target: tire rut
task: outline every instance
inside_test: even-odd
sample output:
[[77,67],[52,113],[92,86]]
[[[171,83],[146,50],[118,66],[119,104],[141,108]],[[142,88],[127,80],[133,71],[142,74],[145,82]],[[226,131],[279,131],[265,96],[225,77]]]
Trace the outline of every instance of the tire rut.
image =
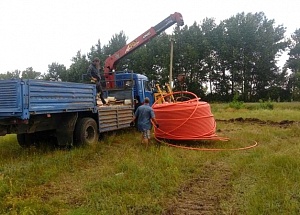
[[[222,207],[222,203],[230,201],[230,197],[232,192],[232,187],[230,184],[230,179],[232,174],[228,166],[223,163],[219,163],[211,164],[211,163],[204,166],[203,170],[199,176],[186,182],[181,188],[178,193],[175,199],[162,214],[165,215],[204,215],[227,214],[223,212],[226,210]],[[232,207],[231,210],[232,213]]]

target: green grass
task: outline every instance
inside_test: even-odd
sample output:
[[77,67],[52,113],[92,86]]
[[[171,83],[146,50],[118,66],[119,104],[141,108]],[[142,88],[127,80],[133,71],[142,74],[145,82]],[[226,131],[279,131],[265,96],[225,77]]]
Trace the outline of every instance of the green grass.
[[300,108],[300,103],[271,103],[274,105],[273,110],[267,109],[262,109],[260,103],[244,103],[244,108],[238,109],[230,108],[228,104],[212,104],[211,107],[213,113],[216,119],[228,119],[241,117],[246,118],[257,118],[261,120],[269,120],[278,122],[284,120],[289,120],[300,121],[300,116],[299,112]]
[[[300,195],[298,179],[300,178],[300,139],[299,124],[294,124],[284,128],[278,126],[262,125],[247,123],[235,123],[219,122],[217,126],[219,136],[225,136],[232,139],[228,142],[200,142],[201,147],[214,148],[231,148],[248,146],[257,141],[259,145],[251,150],[206,152],[177,149],[163,145],[146,148],[140,144],[140,134],[131,129],[108,135],[94,147],[78,148],[70,150],[43,150],[34,148],[23,149],[18,146],[15,135],[7,135],[0,138],[0,214],[98,214],[160,214],[180,199],[179,190],[183,189],[190,181],[203,176],[205,168],[211,164],[223,164],[214,166],[212,171],[221,172],[213,177],[222,177],[221,170],[222,166],[226,166],[230,172],[229,188],[224,190],[226,198],[220,200],[221,210],[226,214],[299,214],[300,206]],[[270,110],[251,108],[247,110],[247,102],[244,109],[237,110],[229,108],[227,104],[212,104],[212,110],[216,119],[226,119],[243,117],[274,121],[291,120],[300,121],[299,103],[274,104],[274,109]],[[206,195],[213,194],[214,189],[207,188]],[[217,178],[213,178],[212,185]]]
[[4,151],[10,154],[2,153],[0,168],[1,177],[0,186],[0,214],[10,213],[23,214],[31,213],[36,214],[108,214],[156,214],[162,211],[165,199],[169,198],[183,181],[185,177],[191,177],[193,173],[197,172],[202,163],[198,153],[189,151],[189,160],[184,160],[186,152],[166,147],[151,147],[147,149],[139,145],[140,135],[131,130],[123,134],[113,135],[108,137],[95,148],[81,148],[68,151],[50,151],[46,152],[35,149],[24,150],[18,147],[13,136],[8,136],[1,139],[2,148],[10,147]]

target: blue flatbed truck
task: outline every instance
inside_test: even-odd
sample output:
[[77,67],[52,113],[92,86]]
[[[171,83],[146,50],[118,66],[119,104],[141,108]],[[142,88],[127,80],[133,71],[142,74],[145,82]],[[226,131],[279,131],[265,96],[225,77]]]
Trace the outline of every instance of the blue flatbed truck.
[[18,143],[23,147],[29,147],[35,145],[39,145],[46,142],[54,143],[60,146],[67,146],[91,144],[97,142],[100,133],[121,129],[129,127],[132,119],[134,107],[134,99],[138,97],[142,101],[145,97],[149,97],[153,98],[151,90],[147,86],[148,81],[147,77],[143,75],[123,72],[115,75],[115,89],[104,89],[105,97],[116,99],[108,106],[101,106],[97,105],[97,95],[95,85],[91,84],[64,82],[57,82],[41,80],[25,79],[0,80],[0,137],[9,134],[17,134]]
[[104,96],[107,98],[111,97],[115,99],[115,104],[108,106],[101,106],[97,105],[97,94],[95,85],[91,84],[64,82],[56,82],[41,80],[20,79],[8,80],[0,80],[0,137],[9,134],[17,134],[18,143],[23,147],[28,147],[34,145],[39,145],[46,142],[55,143],[61,146],[83,145],[97,142],[100,133],[106,132],[129,127],[132,119],[135,101],[143,102],[145,97],[150,98],[150,103],[154,103],[154,97],[146,76],[130,72],[115,72],[117,63],[126,56],[145,44],[169,27],[176,23],[179,27],[184,25],[183,19],[181,13],[175,12],[157,24],[146,31],[131,42],[123,47],[105,60],[104,71]]

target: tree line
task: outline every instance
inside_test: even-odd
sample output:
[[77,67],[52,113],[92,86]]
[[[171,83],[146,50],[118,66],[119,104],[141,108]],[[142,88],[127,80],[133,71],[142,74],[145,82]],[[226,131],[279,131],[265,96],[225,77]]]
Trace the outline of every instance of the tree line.
[[[178,74],[185,74],[188,91],[194,92],[200,97],[210,101],[231,101],[234,96],[246,102],[254,102],[259,100],[300,101],[300,29],[296,29],[294,33],[288,37],[285,36],[286,30],[283,25],[275,25],[275,20],[267,18],[263,12],[257,13],[240,13],[222,21],[218,25],[213,18],[206,18],[199,23],[195,22],[190,26],[186,25],[182,28],[175,27],[171,35],[163,33],[158,36],[119,62],[117,66],[118,70],[126,70],[144,74],[151,80],[162,84],[168,82],[170,61],[170,40],[174,40],[173,75],[176,79]],[[18,70],[4,74],[0,74],[0,79],[15,78],[39,78],[47,80],[58,80],[76,82],[82,82],[88,66],[94,57],[99,57],[103,65],[106,58],[127,44],[128,37],[122,32],[114,34],[107,45],[102,46],[99,39],[86,55],[78,51],[72,59],[72,63],[68,69],[63,65],[54,62],[48,66],[48,71],[44,74],[35,71],[31,67],[22,72]],[[279,56],[286,51],[288,52],[289,57],[282,69],[276,65]]]

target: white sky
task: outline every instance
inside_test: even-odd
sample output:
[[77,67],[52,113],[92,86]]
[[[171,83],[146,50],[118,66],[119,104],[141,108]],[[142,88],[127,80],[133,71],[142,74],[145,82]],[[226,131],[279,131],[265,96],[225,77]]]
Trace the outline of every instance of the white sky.
[[283,24],[287,29],[287,36],[294,32],[296,28],[300,28],[300,15],[299,11],[300,5],[300,0],[287,0],[283,1],[275,0],[147,0],[78,0],[0,0],[0,73],[4,73],[18,69],[22,71],[31,66],[36,71],[44,73],[52,62],[64,64],[68,69],[71,63],[71,58],[75,56],[79,49],[84,54],[90,51],[91,46],[96,44],[100,38],[102,46],[107,44],[113,35],[123,30],[129,38],[129,42],[174,12],[180,12],[185,22],[189,27],[194,21],[198,23],[207,17],[216,19],[216,23],[242,12],[258,12],[263,11],[268,19],[274,19],[277,25]]

